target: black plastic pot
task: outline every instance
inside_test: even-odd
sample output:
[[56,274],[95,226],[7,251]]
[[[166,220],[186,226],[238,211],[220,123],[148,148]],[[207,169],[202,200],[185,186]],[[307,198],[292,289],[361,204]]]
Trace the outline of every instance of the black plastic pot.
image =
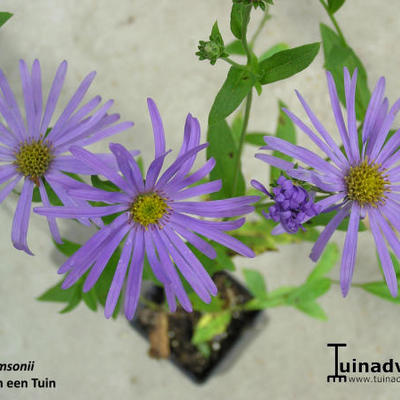
[[[196,383],[203,383],[213,374],[223,371],[231,367],[233,363],[259,330],[255,325],[256,320],[258,325],[266,319],[261,317],[264,313],[260,311],[238,311],[233,313],[231,321],[225,333],[215,337],[209,342],[210,356],[206,358],[191,342],[193,327],[203,314],[199,312],[188,313],[179,308],[176,312],[168,314],[168,332],[170,351],[170,360],[183,372]],[[238,304],[245,303],[253,297],[245,287],[229,274],[225,272],[218,272],[213,277],[221,295],[229,292],[229,296],[235,296],[234,301]],[[148,339],[149,333],[153,327],[152,322],[157,311],[140,302],[135,317],[131,322],[132,327]],[[155,303],[161,304],[164,300],[164,293],[162,287],[152,286],[144,290],[144,297]]]

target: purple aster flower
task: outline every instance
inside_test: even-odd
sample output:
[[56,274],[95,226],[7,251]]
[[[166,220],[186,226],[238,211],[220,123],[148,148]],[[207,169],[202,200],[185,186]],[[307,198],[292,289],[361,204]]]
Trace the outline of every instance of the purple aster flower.
[[[42,98],[41,67],[38,60],[34,60],[31,73],[22,59],[19,64],[25,108],[25,122],[14,95],[3,72],[0,69],[0,113],[5,123],[0,122],[0,163],[0,184],[7,183],[0,192],[0,203],[4,200],[23,178],[23,184],[21,194],[16,209],[12,226],[12,242],[16,248],[32,254],[27,245],[27,236],[33,192],[35,185],[39,188],[41,199],[45,206],[50,206],[47,192],[44,183],[48,183],[64,205],[85,207],[89,204],[85,201],[71,198],[59,182],[61,178],[70,184],[76,181],[61,172],[89,174],[95,173],[88,166],[68,155],[63,155],[72,144],[87,145],[124,130],[133,125],[131,122],[115,123],[119,118],[118,114],[107,115],[113,101],[109,101],[95,111],[102,99],[98,95],[79,108],[83,98],[95,76],[95,72],[90,73],[83,81],[51,129],[50,125],[67,71],[67,61],[62,62],[57,71],[45,105]],[[55,240],[61,242],[60,236],[55,219],[48,216],[49,228]],[[108,155],[99,155],[103,162],[111,164],[115,161]],[[81,223],[90,224],[87,218],[80,218]]]
[[291,233],[296,233],[300,227],[304,232],[305,230],[301,224],[319,213],[319,207],[314,203],[312,193],[307,192],[304,188],[294,184],[291,180],[287,179],[283,176],[280,176],[277,181],[277,185],[272,190],[273,194],[269,193],[265,186],[255,180],[251,181],[252,186],[274,200],[275,204],[269,207],[268,213],[261,211],[266,219],[271,219],[275,222],[279,222],[286,232]]
[[[264,137],[267,144],[263,149],[276,150],[292,157],[312,169],[296,168],[294,164],[266,154],[258,154],[257,157],[285,171],[289,176],[311,183],[327,193],[326,197],[316,203],[322,212],[336,208],[337,212],[324,229],[312,249],[310,257],[315,261],[319,258],[331,236],[338,226],[345,218],[350,217],[342,256],[340,276],[342,294],[346,296],[350,287],[356,258],[358,230],[360,219],[368,215],[372,232],[387,284],[392,296],[397,296],[398,290],[397,280],[388,248],[385,242],[385,238],[397,257],[400,258],[400,243],[395,232],[400,230],[400,185],[400,166],[396,165],[400,159],[398,150],[400,145],[400,129],[390,137],[388,135],[396,114],[400,109],[400,98],[389,110],[387,98],[384,98],[385,78],[380,78],[371,97],[362,126],[360,146],[355,113],[355,98],[357,75],[357,69],[352,76],[345,67],[344,72],[344,83],[347,114],[347,127],[342,114],[335,85],[331,72],[326,72],[332,109],[343,144],[344,151],[341,150],[298,92],[297,95],[318,135],[290,111],[284,110],[292,120],[321,150],[332,161],[327,161],[309,150],[274,137]],[[275,232],[284,231],[281,225]]]
[[[72,184],[69,193],[79,199],[105,202],[111,205],[100,207],[48,207],[36,208],[34,212],[51,217],[71,218],[84,217],[96,217],[120,213],[114,221],[100,230],[60,267],[59,274],[69,273],[61,286],[65,289],[70,287],[89,271],[83,287],[84,292],[90,290],[97,281],[114,251],[125,238],[120,259],[106,300],[105,315],[108,319],[112,315],[121,292],[126,274],[127,278],[124,307],[126,317],[132,320],[138,303],[145,255],[159,282],[164,284],[168,305],[173,312],[176,308],[176,297],[185,310],[191,311],[192,307],[175,266],[204,302],[210,302],[212,295],[216,295],[217,289],[207,272],[185,242],[188,242],[211,259],[216,257],[215,250],[202,236],[215,241],[245,256],[254,257],[253,251],[236,239],[224,233],[242,226],[244,218],[231,221],[219,221],[195,218],[200,217],[222,218],[238,216],[251,212],[254,208],[251,204],[258,200],[258,196],[248,196],[212,201],[186,201],[192,197],[216,192],[221,189],[221,180],[198,184],[199,180],[207,176],[215,164],[215,159],[210,159],[200,168],[190,175],[197,153],[206,148],[207,144],[200,145],[200,123],[189,114],[186,120],[183,144],[175,161],[160,174],[166,155],[164,131],[161,118],[154,102],[148,98],[148,105],[154,133],[155,156],[144,177],[132,155],[121,144],[111,144],[110,149],[116,159],[120,171],[105,165],[99,157],[77,146],[71,147],[71,151],[76,158],[119,187],[120,192],[109,192],[78,183]],[[67,180],[61,183],[68,185]]]

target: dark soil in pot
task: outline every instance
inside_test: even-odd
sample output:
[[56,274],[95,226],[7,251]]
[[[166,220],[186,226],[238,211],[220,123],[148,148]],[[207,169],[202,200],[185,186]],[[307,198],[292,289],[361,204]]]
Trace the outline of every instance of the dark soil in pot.
[[[151,342],[150,356],[157,358],[164,358],[169,357],[173,363],[196,382],[200,383],[205,381],[239,340],[245,330],[252,325],[261,311],[235,311],[226,331],[207,342],[209,351],[208,357],[191,342],[194,328],[203,314],[197,311],[189,313],[179,307],[175,313],[161,312],[147,303],[141,302],[138,307],[135,318],[130,324]],[[212,277],[218,289],[218,295],[226,304],[240,305],[254,298],[243,285],[226,272],[218,272]],[[144,293],[144,297],[154,303],[162,304],[164,300],[164,293],[162,288],[153,285]]]

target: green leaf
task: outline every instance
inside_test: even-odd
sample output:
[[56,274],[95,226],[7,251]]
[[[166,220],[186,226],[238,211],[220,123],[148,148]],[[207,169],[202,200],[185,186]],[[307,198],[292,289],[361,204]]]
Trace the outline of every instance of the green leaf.
[[341,8],[345,1],[346,0],[328,0],[328,9],[329,13],[333,14]]
[[13,15],[12,13],[6,12],[0,12],[0,27],[6,23]]
[[328,278],[321,278],[308,281],[299,287],[290,294],[287,299],[287,303],[294,305],[301,303],[306,303],[312,301],[326,293],[330,289],[331,285],[331,280]]
[[58,250],[66,256],[69,257],[73,255],[81,246],[81,245],[63,238],[62,239],[63,243],[61,244],[58,243],[54,241],[53,243]]
[[78,284],[75,285],[65,290],[61,288],[63,280],[54,286],[37,298],[38,301],[55,302],[67,303],[67,306],[60,311],[60,313],[66,313],[72,310],[80,303],[81,299],[81,289]]
[[240,146],[239,145],[240,137],[242,132],[243,120],[242,113],[239,111],[235,116],[232,122],[231,129],[233,139],[236,147]]
[[210,111],[208,122],[210,127],[229,116],[233,111],[237,109],[244,99],[249,93],[254,83],[250,75],[247,71],[242,70],[235,67],[231,67],[224,83],[217,95]]
[[94,187],[97,188],[107,191],[119,191],[119,189],[115,184],[110,181],[106,180],[102,180],[96,175],[91,175],[91,182]]
[[225,46],[225,50],[228,54],[233,55],[246,55],[243,45],[241,40],[234,40],[234,41]]
[[255,298],[247,302],[243,307],[247,310],[261,310],[269,308],[271,308],[279,306],[286,304],[285,303],[284,299],[280,297],[272,298],[266,297],[268,298],[263,299],[259,298]]
[[366,291],[385,300],[398,304],[400,304],[400,296],[393,298],[387,286],[386,282],[382,281],[380,282],[373,282],[367,283],[360,285],[361,288]]
[[289,47],[286,43],[280,42],[282,43],[278,43],[270,48],[259,57],[259,62],[261,62],[272,56],[277,53],[284,50],[288,50],[289,48]]
[[309,282],[313,280],[321,278],[327,275],[336,264],[339,259],[340,254],[338,246],[336,243],[329,243],[326,247],[319,261],[316,265],[312,272],[308,275],[307,281]]
[[319,304],[314,301],[309,301],[311,302],[305,302],[297,304],[296,305],[295,307],[301,311],[314,318],[322,320],[327,320],[328,318],[325,312],[321,307]]
[[198,296],[194,291],[189,294],[189,298],[192,304],[194,310],[197,311],[208,313],[214,313],[222,311],[224,305],[222,300],[218,297],[212,297],[212,299],[210,303],[204,303]]
[[224,42],[221,34],[219,30],[217,20],[213,25],[210,37],[210,40],[220,44],[224,45]]
[[358,74],[356,92],[356,116],[358,120],[363,120],[369,101],[371,95],[368,86],[366,71],[361,61],[350,47],[343,43],[341,39],[332,29],[321,23],[320,28],[323,45],[325,64],[325,68],[332,73],[336,86],[339,98],[342,104],[345,105],[344,78],[343,68],[346,66],[352,74],[356,67],[358,70]]
[[[286,114],[282,109],[288,107],[281,101],[279,101],[279,112],[277,128],[275,134],[275,136],[296,145],[296,133],[294,125],[290,118]],[[277,180],[281,174],[281,170],[271,165],[270,170],[270,182],[273,182]],[[273,156],[280,158],[287,161],[291,161],[292,159],[291,157],[277,151],[273,151]]]
[[243,269],[244,277],[248,288],[252,294],[255,298],[265,299],[267,295],[267,290],[264,278],[264,276],[258,271],[250,269]]
[[283,50],[260,62],[259,66],[260,76],[261,74],[260,82],[262,85],[285,79],[303,70],[309,66],[319,52],[320,43],[316,42],[287,50]]
[[198,350],[203,356],[203,357],[207,359],[210,357],[211,353],[211,348],[209,344],[205,342],[202,342],[197,345],[196,346]]
[[233,34],[237,39],[242,39],[243,33],[247,28],[249,21],[251,6],[250,7],[244,4],[233,4],[231,12],[230,27]]
[[85,303],[88,307],[90,309],[93,311],[97,311],[97,299],[96,294],[94,289],[91,289],[90,291],[82,293],[82,298]]
[[196,345],[200,343],[205,342],[211,340],[216,336],[226,331],[227,328],[231,320],[232,315],[231,315],[230,311],[226,311],[216,314],[205,314],[201,317],[196,326],[194,332],[192,339],[192,343]]
[[210,180],[222,179],[222,188],[219,192],[211,194],[210,198],[214,200],[243,195],[245,191],[245,181],[242,173],[240,171],[236,192],[234,193],[233,187],[235,172],[235,156],[237,152],[237,148],[234,142],[231,131],[226,121],[222,119],[219,123],[209,126],[208,137],[207,159],[213,157],[216,161],[216,165],[210,173]]
[[81,289],[78,285],[76,285],[72,287],[73,291],[72,295],[67,306],[59,312],[62,314],[69,312],[76,308],[79,304],[82,298],[82,294]]
[[254,146],[263,146],[265,145],[264,136],[273,136],[269,133],[264,133],[252,132],[245,135],[245,142]]
[[49,289],[37,298],[38,301],[55,302],[69,302],[70,299],[74,291],[74,287],[69,288],[64,290],[61,287],[63,280],[62,280],[54,286]]
[[33,190],[32,202],[36,203],[37,202],[41,202],[41,198],[39,189],[36,185]]

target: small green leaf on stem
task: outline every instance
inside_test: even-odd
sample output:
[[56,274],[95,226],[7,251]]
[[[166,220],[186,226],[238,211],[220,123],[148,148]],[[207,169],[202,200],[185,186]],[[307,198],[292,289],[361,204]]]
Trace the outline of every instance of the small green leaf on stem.
[[213,314],[208,313],[203,315],[198,322],[195,328],[194,333],[192,339],[192,343],[196,345],[211,340],[216,336],[226,331],[232,317],[231,312],[227,310],[221,313]]
[[249,269],[243,269],[243,272],[247,287],[255,298],[265,299],[267,296],[267,289],[264,277],[260,272],[255,270]]
[[13,15],[12,13],[6,12],[0,12],[0,27],[4,25]]
[[318,53],[320,44],[317,42],[286,50],[284,50],[277,53],[259,63],[260,79],[260,83],[263,85],[282,80],[294,75],[308,67],[312,62]]
[[339,10],[342,6],[344,4],[345,0],[328,0],[328,9],[329,13],[333,14]]

